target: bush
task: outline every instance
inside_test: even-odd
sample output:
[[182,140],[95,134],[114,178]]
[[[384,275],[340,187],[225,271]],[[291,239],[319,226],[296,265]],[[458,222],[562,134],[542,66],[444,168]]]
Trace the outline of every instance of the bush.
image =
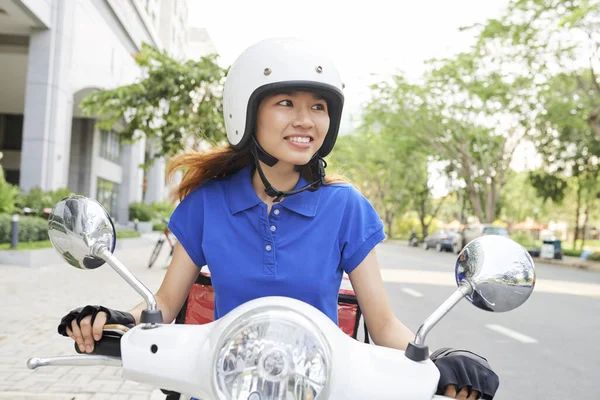
[[168,202],[153,202],[151,206],[155,212],[155,216],[156,218],[165,219],[169,219],[175,208],[175,205]]
[[57,202],[74,193],[67,188],[62,188],[52,191],[43,191],[39,186],[31,189],[28,193],[24,192],[19,193],[16,200],[16,205],[20,208],[28,207],[34,210],[38,213],[41,213],[44,208],[52,208]]
[[19,191],[17,186],[12,185],[0,179],[0,213],[12,213],[16,210],[15,206]]
[[531,234],[527,232],[517,231],[510,234],[511,239],[517,242],[526,248],[539,248],[541,245],[541,241],[535,240]]
[[576,257],[580,257],[583,252],[582,250],[570,249],[563,249],[563,255],[568,256]]
[[137,231],[128,229],[123,229],[125,230],[117,230],[116,233],[116,239],[132,238],[136,238],[141,237],[141,233]]
[[129,205],[129,220],[133,221],[136,219],[141,222],[146,222],[151,220],[156,217],[156,212],[153,207],[142,202],[134,202]]
[[153,231],[161,231],[161,232],[165,230],[167,226],[165,223],[161,222],[159,223],[157,223],[153,224]]
[[[49,240],[48,233],[48,222],[43,218],[32,216],[21,216],[19,219],[19,242],[32,242],[45,240]],[[0,243],[10,243],[11,239],[11,215],[5,214],[0,214]]]

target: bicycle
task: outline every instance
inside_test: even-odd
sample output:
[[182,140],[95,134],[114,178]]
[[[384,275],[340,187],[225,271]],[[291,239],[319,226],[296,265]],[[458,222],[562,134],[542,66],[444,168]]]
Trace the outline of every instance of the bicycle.
[[165,228],[162,232],[156,244],[152,253],[149,261],[148,268],[152,267],[156,261],[159,255],[163,245],[166,240],[171,248],[167,261],[168,265],[172,257],[176,242],[176,238],[174,238],[170,231],[168,227],[168,220],[162,219],[165,224]]

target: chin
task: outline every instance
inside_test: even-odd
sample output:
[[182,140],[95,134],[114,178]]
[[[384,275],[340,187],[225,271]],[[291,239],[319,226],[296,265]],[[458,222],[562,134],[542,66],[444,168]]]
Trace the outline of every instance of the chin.
[[267,152],[277,158],[281,163],[285,163],[291,165],[303,165],[307,164],[310,160],[312,156],[317,150],[309,149],[305,152],[287,151],[280,149],[276,149],[280,151],[276,151],[270,152],[266,149]]
[[311,155],[301,156],[296,155],[294,156],[288,155],[287,157],[285,156],[279,158],[279,160],[288,164],[293,165],[304,165],[308,163],[310,161],[312,154]]

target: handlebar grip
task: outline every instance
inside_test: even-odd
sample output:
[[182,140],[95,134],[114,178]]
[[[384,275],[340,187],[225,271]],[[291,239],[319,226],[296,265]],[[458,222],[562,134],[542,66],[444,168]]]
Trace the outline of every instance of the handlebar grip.
[[[116,332],[113,330],[108,331],[104,329],[102,337],[99,341],[96,341],[94,345],[94,349],[91,354],[115,357],[121,358],[120,340],[124,332]],[[74,345],[76,352],[80,354],[89,354],[80,350],[76,341]]]

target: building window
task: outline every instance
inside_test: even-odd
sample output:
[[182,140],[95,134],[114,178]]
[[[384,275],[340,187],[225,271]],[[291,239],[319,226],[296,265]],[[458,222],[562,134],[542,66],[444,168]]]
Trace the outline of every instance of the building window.
[[98,177],[97,182],[97,187],[96,200],[102,204],[106,209],[111,216],[114,221],[118,216],[117,209],[117,204],[119,193],[119,184]]
[[120,137],[117,133],[110,131],[101,131],[100,156],[105,159],[116,163],[120,163],[120,155],[121,141]]
[[0,127],[2,139],[1,145],[3,150],[15,150],[19,151],[22,149],[23,127],[23,115],[4,114],[6,115],[0,115]]

